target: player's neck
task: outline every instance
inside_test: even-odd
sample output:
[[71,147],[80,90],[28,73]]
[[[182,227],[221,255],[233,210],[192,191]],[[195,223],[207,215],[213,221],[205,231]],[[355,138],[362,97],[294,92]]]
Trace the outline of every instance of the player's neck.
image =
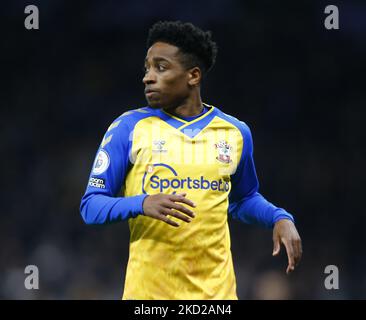
[[190,97],[183,103],[180,105],[175,107],[168,110],[167,110],[169,113],[178,117],[192,117],[200,114],[203,110],[203,106],[200,94],[198,94]]

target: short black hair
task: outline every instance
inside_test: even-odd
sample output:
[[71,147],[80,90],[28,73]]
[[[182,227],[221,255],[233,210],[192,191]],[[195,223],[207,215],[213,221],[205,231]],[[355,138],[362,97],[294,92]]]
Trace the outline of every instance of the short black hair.
[[187,68],[191,68],[197,66],[199,67],[204,75],[211,70],[215,63],[217,52],[217,44],[211,39],[212,33],[209,31],[204,31],[190,23],[184,23],[180,21],[159,21],[150,28],[147,41],[147,48],[149,48],[155,43],[161,41],[178,47],[184,55],[183,63]]

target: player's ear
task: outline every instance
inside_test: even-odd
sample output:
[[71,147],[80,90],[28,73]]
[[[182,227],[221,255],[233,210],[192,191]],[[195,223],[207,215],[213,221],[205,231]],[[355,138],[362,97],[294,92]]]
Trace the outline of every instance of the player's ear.
[[189,73],[188,76],[189,77],[188,81],[189,85],[193,86],[198,85],[200,84],[202,76],[200,68],[196,67],[189,69],[188,72]]

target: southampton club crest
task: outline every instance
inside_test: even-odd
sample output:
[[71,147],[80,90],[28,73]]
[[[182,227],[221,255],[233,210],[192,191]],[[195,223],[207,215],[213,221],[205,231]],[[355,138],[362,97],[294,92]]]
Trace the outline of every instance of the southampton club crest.
[[225,163],[230,163],[232,162],[231,158],[231,154],[232,148],[225,140],[221,140],[220,142],[215,144],[215,147],[218,151],[218,156],[215,158],[219,161]]

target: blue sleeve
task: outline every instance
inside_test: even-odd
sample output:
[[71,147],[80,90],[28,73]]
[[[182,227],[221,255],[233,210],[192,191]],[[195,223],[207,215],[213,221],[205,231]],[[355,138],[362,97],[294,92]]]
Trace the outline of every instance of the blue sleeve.
[[130,197],[117,197],[124,185],[126,174],[130,165],[129,156],[131,146],[130,135],[131,130],[122,117],[113,122],[107,131],[97,152],[91,172],[85,194],[82,198],[80,207],[80,211],[83,219],[87,224],[102,224],[115,222],[135,217],[139,214],[143,214],[143,201],[147,195],[143,194]]
[[252,136],[249,128],[244,122],[240,122],[241,126],[240,128],[243,138],[243,148],[241,158],[236,171],[232,176],[232,190],[229,197],[229,213],[235,218],[245,223],[254,224],[259,224],[269,228],[272,228],[276,222],[282,219],[287,219],[294,220],[292,215],[282,208],[279,208],[269,202],[258,192],[259,186],[253,156],[253,145]]

